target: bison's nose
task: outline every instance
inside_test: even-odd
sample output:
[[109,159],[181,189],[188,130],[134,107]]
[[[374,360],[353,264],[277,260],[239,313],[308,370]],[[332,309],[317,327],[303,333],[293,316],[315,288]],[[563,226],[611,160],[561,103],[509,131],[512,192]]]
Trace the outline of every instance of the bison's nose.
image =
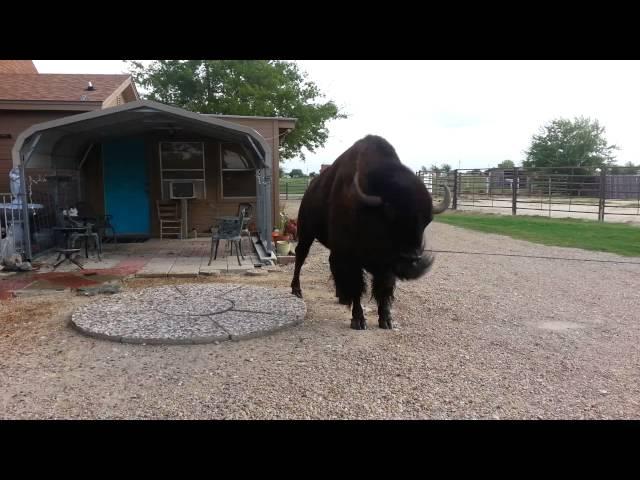
[[433,261],[433,256],[425,252],[424,255],[422,250],[419,251],[412,254],[402,254],[401,257],[403,260],[415,265],[420,263],[425,264],[430,266]]
[[426,270],[430,269],[434,261],[434,257],[430,254],[426,254],[422,256],[421,256],[418,262],[422,262],[425,266]]
[[419,261],[422,257],[422,252],[418,252],[420,253],[406,254],[401,254],[400,256],[403,260],[414,263]]
[[430,254],[418,255],[402,255],[402,261],[397,264],[395,271],[399,278],[404,279],[415,279],[423,275],[428,271],[429,271],[434,261],[434,257]]

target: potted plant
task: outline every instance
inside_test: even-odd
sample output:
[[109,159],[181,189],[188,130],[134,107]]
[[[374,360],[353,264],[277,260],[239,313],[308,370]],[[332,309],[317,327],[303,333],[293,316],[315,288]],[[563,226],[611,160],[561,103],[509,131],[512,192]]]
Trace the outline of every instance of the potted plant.
[[289,234],[285,230],[288,222],[288,218],[285,212],[283,207],[280,213],[280,221],[279,228],[275,228],[278,233],[274,238],[274,242],[282,241],[289,242],[290,238]]

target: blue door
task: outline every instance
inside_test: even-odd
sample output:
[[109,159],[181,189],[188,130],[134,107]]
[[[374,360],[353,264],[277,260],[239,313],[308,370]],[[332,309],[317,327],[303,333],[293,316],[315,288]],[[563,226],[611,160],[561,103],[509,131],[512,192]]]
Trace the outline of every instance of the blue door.
[[111,220],[117,235],[150,236],[149,185],[144,143],[143,139],[124,139],[103,144],[103,173],[104,181],[105,213],[113,216]]

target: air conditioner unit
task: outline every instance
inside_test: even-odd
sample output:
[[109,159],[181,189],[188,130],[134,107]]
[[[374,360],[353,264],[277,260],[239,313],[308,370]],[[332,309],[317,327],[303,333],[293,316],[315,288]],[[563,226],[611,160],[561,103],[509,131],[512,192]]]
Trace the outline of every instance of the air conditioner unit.
[[195,191],[195,187],[193,182],[181,181],[174,181],[170,183],[170,199],[192,199],[196,198]]

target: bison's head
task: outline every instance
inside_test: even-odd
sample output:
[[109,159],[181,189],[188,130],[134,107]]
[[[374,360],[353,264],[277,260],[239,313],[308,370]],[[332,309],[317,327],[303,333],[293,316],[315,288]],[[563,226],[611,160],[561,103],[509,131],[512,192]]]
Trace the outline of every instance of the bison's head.
[[433,219],[433,215],[444,212],[449,206],[451,198],[449,189],[445,186],[445,196],[441,203],[434,205],[430,194],[420,179],[406,167],[396,165],[392,168],[383,169],[363,174],[356,172],[353,183],[355,196],[361,208],[358,209],[358,227],[362,240],[373,245],[370,251],[378,257],[378,263],[383,263],[389,266],[397,277],[403,279],[415,279],[425,274],[433,264],[433,256],[424,253],[424,230]]

